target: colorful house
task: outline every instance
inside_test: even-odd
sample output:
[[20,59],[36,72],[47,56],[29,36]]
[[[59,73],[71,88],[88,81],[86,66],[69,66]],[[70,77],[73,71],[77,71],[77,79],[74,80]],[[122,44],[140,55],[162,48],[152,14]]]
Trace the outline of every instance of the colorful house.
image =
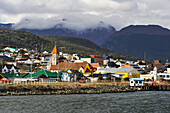
[[9,80],[13,80],[15,78],[22,78],[30,73],[0,73],[0,79],[4,78],[8,78]]
[[85,61],[89,63],[97,63],[96,59],[91,57],[87,55],[83,56],[80,60]]
[[42,70],[40,71],[39,71],[33,74],[29,74],[24,77],[24,78],[28,78],[32,77],[37,78],[58,78],[62,76],[54,72],[51,72],[46,70]]
[[136,69],[132,68],[118,68],[120,69],[116,71],[118,72],[114,72],[117,74],[122,75],[122,79],[125,80],[129,79],[130,78],[140,78],[140,74]]
[[130,79],[130,86],[144,86],[144,79],[140,78],[134,78]]
[[90,57],[95,58],[95,61],[96,59],[97,63],[101,63],[99,64],[103,65],[103,62],[104,58],[100,55],[90,55]]
[[102,73],[103,72],[112,74],[119,75],[122,79],[123,80],[129,80],[131,78],[140,78],[140,74],[136,69],[132,68],[98,68],[96,72],[98,72]]
[[84,67],[89,63],[85,62],[60,62],[56,65],[52,65],[50,69],[51,72],[65,71],[70,70],[78,70],[80,72],[79,70],[81,69],[82,71],[82,68],[86,68]]
[[89,64],[87,64],[84,69],[84,75],[87,76],[88,76],[94,73],[94,72],[98,69],[94,67]]
[[62,75],[62,79],[60,80],[65,81],[71,81],[71,73],[63,73]]
[[129,64],[125,64],[125,65],[121,67],[128,68],[132,68],[134,67]]

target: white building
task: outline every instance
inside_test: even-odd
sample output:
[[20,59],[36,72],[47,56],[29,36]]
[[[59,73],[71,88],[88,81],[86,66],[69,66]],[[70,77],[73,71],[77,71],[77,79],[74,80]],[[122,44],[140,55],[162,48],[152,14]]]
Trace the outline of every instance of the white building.
[[3,66],[2,73],[20,73],[20,69],[17,67],[13,65],[7,64]]

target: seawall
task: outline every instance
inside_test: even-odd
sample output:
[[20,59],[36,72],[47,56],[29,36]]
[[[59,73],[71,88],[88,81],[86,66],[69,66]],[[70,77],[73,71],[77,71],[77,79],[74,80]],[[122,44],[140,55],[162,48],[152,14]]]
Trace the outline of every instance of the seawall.
[[51,95],[68,94],[93,94],[110,93],[117,93],[126,92],[143,91],[151,91],[155,90],[164,91],[170,91],[170,87],[169,85],[163,86],[153,86],[135,87],[131,87],[128,85],[109,84],[63,84],[56,84],[54,85],[1,85],[0,88],[0,96],[17,95]]

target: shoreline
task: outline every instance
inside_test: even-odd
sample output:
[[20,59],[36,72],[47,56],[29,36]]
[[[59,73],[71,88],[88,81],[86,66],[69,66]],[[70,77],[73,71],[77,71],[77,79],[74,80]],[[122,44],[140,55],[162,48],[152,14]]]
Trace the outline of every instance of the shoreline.
[[122,93],[127,92],[144,91],[170,91],[170,85],[162,86],[149,86],[135,87],[131,87],[128,85],[124,85],[106,84],[93,84],[89,85],[85,84],[66,84],[62,85],[60,84],[57,84],[53,85],[8,85],[0,86],[0,96],[14,96],[31,95],[62,95],[79,94],[95,94],[112,93]]

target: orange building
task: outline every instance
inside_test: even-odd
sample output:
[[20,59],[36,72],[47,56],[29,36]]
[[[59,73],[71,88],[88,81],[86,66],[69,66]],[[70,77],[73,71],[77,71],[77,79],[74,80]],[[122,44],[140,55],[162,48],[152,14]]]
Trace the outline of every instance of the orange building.
[[131,64],[126,64],[123,66],[121,67],[128,68],[132,68],[134,67],[129,65]]

